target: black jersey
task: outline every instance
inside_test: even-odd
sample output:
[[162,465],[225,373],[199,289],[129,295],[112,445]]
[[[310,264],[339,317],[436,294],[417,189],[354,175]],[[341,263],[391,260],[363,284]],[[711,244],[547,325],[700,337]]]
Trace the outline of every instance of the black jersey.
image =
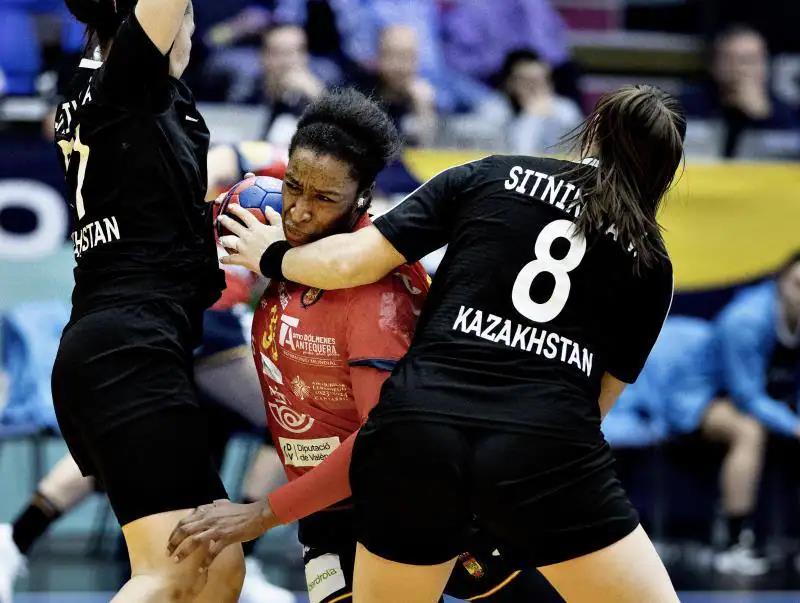
[[448,248],[434,280],[410,349],[386,383],[377,412],[380,417],[414,412],[450,421],[506,424],[510,428],[574,437],[598,437],[600,420],[598,402],[601,378],[606,371],[626,383],[635,381],[663,324],[672,299],[672,269],[669,260],[636,274],[634,253],[618,239],[613,225],[589,242],[572,228],[583,204],[580,190],[570,180],[570,174],[596,167],[557,160],[524,156],[494,156],[441,172],[373,224],[411,262],[447,243]]
[[186,85],[169,75],[169,62],[148,37],[133,14],[121,26],[105,63],[83,59],[72,82],[67,100],[57,108],[55,129],[58,152],[65,174],[74,225],[72,237],[76,259],[73,318],[93,309],[166,297],[197,309],[211,305],[225,284],[219,267],[211,222],[211,208],[205,202],[209,132]]

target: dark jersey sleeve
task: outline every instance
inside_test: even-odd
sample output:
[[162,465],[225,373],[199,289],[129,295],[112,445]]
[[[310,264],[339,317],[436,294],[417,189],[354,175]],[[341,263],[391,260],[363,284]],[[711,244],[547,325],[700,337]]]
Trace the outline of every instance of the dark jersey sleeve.
[[489,160],[485,159],[447,169],[416,189],[397,206],[374,221],[374,225],[381,233],[405,258],[408,263],[412,263],[431,252],[447,244],[458,199],[477,185],[482,166]]
[[673,294],[673,276],[671,264],[668,262],[632,278],[632,279],[615,310],[609,338],[609,356],[607,370],[611,375],[624,382],[629,383],[636,381],[659,334],[670,308]]
[[133,12],[121,25],[115,38],[107,59],[99,71],[97,87],[107,100],[115,104],[136,110],[150,110],[153,104],[159,100],[169,76],[169,56],[161,53],[144,30]]

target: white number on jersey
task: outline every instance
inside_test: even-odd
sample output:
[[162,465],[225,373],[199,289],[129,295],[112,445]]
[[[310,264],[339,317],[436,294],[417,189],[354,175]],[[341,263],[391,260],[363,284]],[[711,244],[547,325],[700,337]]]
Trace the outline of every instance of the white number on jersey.
[[[542,229],[534,245],[535,259],[524,266],[519,273],[512,288],[512,301],[516,309],[528,319],[541,323],[551,321],[563,310],[569,295],[571,284],[569,273],[579,265],[586,251],[586,242],[582,234],[575,231],[572,221],[562,219],[551,222]],[[541,273],[549,273],[553,275],[555,283],[551,297],[547,301],[540,303],[530,299],[530,288],[535,278]],[[551,254],[552,245],[559,238],[567,239],[570,245],[567,253],[563,259],[554,259]]]
[[66,169],[68,169],[73,150],[79,152],[79,163],[75,195],[76,209],[78,219],[82,219],[85,214],[84,200],[82,194],[82,188],[85,176],[86,168],[90,151],[89,147],[84,144],[80,141],[80,124],[76,129],[76,137],[71,141],[62,140],[58,142],[64,156]]

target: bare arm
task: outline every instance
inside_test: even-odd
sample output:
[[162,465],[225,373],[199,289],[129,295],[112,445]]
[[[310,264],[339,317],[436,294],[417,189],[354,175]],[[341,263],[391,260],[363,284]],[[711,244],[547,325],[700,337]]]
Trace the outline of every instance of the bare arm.
[[627,384],[607,373],[602,376],[601,386],[601,390],[598,402],[600,409],[601,419],[605,417],[611,409],[616,401],[623,391]]
[[188,4],[188,0],[139,0],[135,9],[135,15],[147,35],[163,55],[167,55],[181,26]]
[[288,280],[310,286],[328,290],[346,288],[367,284],[377,281],[406,260],[373,225],[352,233],[336,235],[319,240],[313,243],[292,249],[284,256],[282,266],[283,273]]

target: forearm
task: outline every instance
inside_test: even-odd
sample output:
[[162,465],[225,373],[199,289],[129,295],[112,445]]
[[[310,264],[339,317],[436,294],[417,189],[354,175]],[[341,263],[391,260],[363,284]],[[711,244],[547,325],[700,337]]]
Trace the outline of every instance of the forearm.
[[605,373],[602,378],[601,385],[601,390],[598,402],[601,420],[605,418],[624,389],[627,384],[617,379],[608,373]]
[[145,32],[162,54],[168,54],[182,23],[188,4],[189,0],[139,0],[135,9],[135,15]]
[[773,399],[765,395],[756,398],[752,398],[750,402],[746,404],[746,409],[769,429],[778,433],[791,437],[796,435],[800,430],[800,417],[796,414],[787,406],[781,402]]
[[[268,498],[274,514],[283,523],[302,518],[326,508],[349,497],[351,493],[349,482],[349,470],[353,448],[358,430],[346,438],[341,445],[317,466],[295,480],[271,493]],[[355,404],[362,422],[366,421],[370,411],[377,403],[382,385],[390,373],[365,366],[353,366],[350,371]]]
[[375,282],[384,276],[392,269],[406,260],[390,245],[373,226],[352,233],[335,235],[321,239],[310,244],[293,248],[284,255],[281,266],[284,278],[290,281],[327,290],[355,287]]
[[309,516],[349,497],[351,493],[349,481],[349,470],[354,442],[358,432],[351,435],[319,465],[298,478],[272,492],[267,496],[273,513],[280,523],[288,523]]

